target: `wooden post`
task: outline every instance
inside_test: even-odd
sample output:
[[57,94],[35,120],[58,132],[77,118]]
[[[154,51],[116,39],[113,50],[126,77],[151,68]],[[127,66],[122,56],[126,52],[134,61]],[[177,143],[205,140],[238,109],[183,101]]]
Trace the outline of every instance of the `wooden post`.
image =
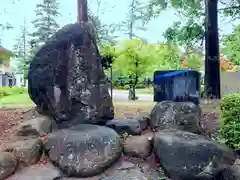
[[88,11],[87,0],[78,0],[78,6],[77,4],[78,8],[78,22],[87,22],[88,20]]
[[205,91],[207,96],[209,97],[213,97],[219,99],[220,99],[220,70],[219,49],[219,45],[218,24],[218,9],[217,11],[218,0],[205,0],[205,7],[206,7],[205,11],[206,15],[205,24],[205,32],[206,30],[205,39]]

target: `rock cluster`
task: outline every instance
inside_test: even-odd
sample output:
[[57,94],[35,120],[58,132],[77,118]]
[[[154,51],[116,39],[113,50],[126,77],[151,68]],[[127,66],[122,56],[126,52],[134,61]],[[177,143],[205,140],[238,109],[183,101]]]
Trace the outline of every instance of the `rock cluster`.
[[[52,121],[47,117],[41,116],[37,122],[36,118],[23,122],[17,129],[16,141],[7,143],[0,154],[0,179],[4,179],[10,176],[10,180],[30,180],[34,177],[39,177],[40,180],[51,180],[55,179],[66,180],[80,179],[91,180],[99,179],[104,180],[121,180],[125,179],[152,180],[160,179],[173,180],[238,180],[240,171],[240,161],[234,151],[223,144],[221,144],[202,135],[182,130],[182,127],[175,126],[176,121],[172,126],[166,117],[165,119],[169,126],[161,129],[152,129],[151,122],[154,123],[153,113],[160,113],[156,116],[162,117],[163,111],[156,111],[154,107],[150,116],[133,116],[107,122],[107,126],[94,125],[90,124],[83,124],[64,129],[57,130],[51,132]],[[42,166],[32,166],[40,160],[41,156],[47,156],[51,161]],[[41,141],[40,134],[48,134],[46,142]],[[177,120],[184,119],[184,116],[188,117],[187,113],[176,112],[183,117],[178,117]],[[200,116],[200,113],[196,111],[195,116]],[[160,107],[159,103],[155,106]],[[196,108],[192,104],[191,107]],[[175,102],[168,102],[172,104]]]
[[[87,23],[79,23],[69,25],[61,29],[45,43],[36,54],[31,64],[29,72],[29,95],[37,106],[38,111],[45,115],[23,122],[16,130],[16,136],[0,150],[0,180],[8,178],[12,180],[71,180],[75,179],[90,180],[123,180],[127,179],[146,180],[168,179],[177,180],[230,180],[239,180],[240,166],[236,155],[233,150],[224,145],[203,136],[200,122],[201,112],[200,107],[190,102],[178,102],[166,101],[155,104],[150,116],[133,116],[114,119],[113,106],[100,62],[100,57],[91,28]],[[50,161],[44,165],[35,165],[44,155]]]

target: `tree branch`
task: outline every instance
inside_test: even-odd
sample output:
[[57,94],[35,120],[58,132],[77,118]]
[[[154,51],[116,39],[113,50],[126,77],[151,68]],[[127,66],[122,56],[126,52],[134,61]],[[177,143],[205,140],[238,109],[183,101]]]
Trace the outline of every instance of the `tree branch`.
[[220,11],[232,9],[240,9],[240,5],[238,6],[234,6],[222,8],[218,9],[218,11]]

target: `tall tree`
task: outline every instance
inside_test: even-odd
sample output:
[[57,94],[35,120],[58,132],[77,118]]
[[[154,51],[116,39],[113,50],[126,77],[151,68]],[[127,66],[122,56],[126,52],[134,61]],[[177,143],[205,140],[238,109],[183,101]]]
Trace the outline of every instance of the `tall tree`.
[[109,6],[107,1],[105,0],[92,0],[90,4],[94,4],[96,8],[95,9],[91,6],[87,6],[89,7],[88,13],[89,15],[89,19],[93,24],[95,28],[96,36],[97,41],[99,46],[102,47],[106,45],[104,44],[112,44],[112,45],[116,43],[116,38],[119,36],[114,35],[118,28],[117,24],[113,23],[114,24],[108,24],[104,23],[101,19],[101,16],[104,15],[107,10],[105,5]]
[[146,4],[145,4],[139,0],[131,0],[128,6],[128,14],[127,12],[126,19],[119,25],[121,26],[120,30],[121,30],[127,35],[129,39],[137,38],[141,38],[137,35],[137,31],[145,31],[146,29],[146,27],[145,26],[148,21],[148,19],[146,15]]
[[240,34],[240,25],[237,25],[234,29],[232,33],[229,34],[224,36],[222,40],[223,43],[222,54],[227,57],[227,59],[235,65],[240,65],[240,46],[239,42]]
[[59,2],[58,4],[57,0],[43,0],[41,4],[38,4],[37,3],[35,13],[36,11],[36,19],[33,21],[32,22],[34,26],[36,29],[36,31],[32,33],[33,38],[38,42],[44,42],[53,34],[54,34],[59,27],[58,23],[56,21],[56,17],[58,17],[60,15],[59,10]]
[[31,41],[31,37],[27,29],[28,29],[27,26],[26,19],[24,19],[24,23],[23,24],[20,28],[21,28],[21,32],[19,36],[16,38],[16,42],[14,45],[13,51],[15,56],[14,61],[15,68],[14,66],[14,68],[16,72],[24,75],[24,83],[26,83],[28,72],[29,66],[32,59],[35,53],[36,49],[36,47],[32,45]]
[[[184,17],[181,21],[175,22],[172,27],[168,28],[165,34],[166,39],[173,42],[177,43],[183,46],[188,49],[192,47],[197,47],[201,46],[205,37],[205,56],[205,88],[206,92],[209,96],[212,95],[217,98],[221,97],[220,96],[220,92],[219,51],[218,25],[218,18],[217,0],[211,0],[213,1],[205,0],[207,1],[201,0],[190,1],[188,0],[172,0],[158,1],[152,0],[149,6],[149,13],[150,17],[160,14],[162,10],[170,7],[176,10],[180,17]],[[228,15],[226,7],[220,10]],[[205,9],[207,12],[207,17],[205,22]],[[225,3],[224,6],[228,6],[230,2]],[[205,2],[210,5],[205,8]],[[204,27],[206,23],[206,28]],[[235,7],[231,7],[232,9]]]
[[24,78],[26,79],[27,74],[30,60],[30,56],[29,58],[31,48],[28,42],[29,36],[29,32],[27,31],[27,27],[26,20],[24,17],[24,22],[22,26],[20,27],[21,29],[20,37],[19,35],[16,39],[16,43],[14,46],[13,51],[15,55],[15,62],[14,62],[16,66],[16,72],[24,74]]
[[[174,22],[171,27],[166,30],[164,34],[165,38],[169,41],[177,43],[182,46],[186,48],[193,47],[202,47],[205,33],[205,28],[204,24],[205,18],[205,0],[161,0],[163,1],[157,0],[150,0],[148,7],[148,16],[150,19],[158,17],[164,10],[169,9],[174,9],[178,17],[180,17],[180,20]],[[234,20],[240,17],[240,0],[220,0],[219,5],[218,14],[227,19]]]

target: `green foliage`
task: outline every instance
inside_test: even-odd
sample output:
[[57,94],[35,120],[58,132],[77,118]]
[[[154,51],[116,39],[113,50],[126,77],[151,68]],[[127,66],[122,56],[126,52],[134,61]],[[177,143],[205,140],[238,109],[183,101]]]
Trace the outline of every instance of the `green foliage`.
[[227,59],[233,63],[235,65],[240,65],[240,43],[239,45],[240,37],[240,25],[239,25],[235,27],[232,33],[224,36],[222,41],[223,43],[223,45],[222,54],[227,57]]
[[225,143],[230,147],[234,149],[240,148],[240,94],[232,94],[225,96],[221,101],[220,110],[221,108],[221,136],[224,140]]
[[18,94],[22,94],[27,93],[27,88],[23,87],[0,87],[0,97],[14,95]]
[[116,36],[111,35],[115,32],[115,28],[114,24],[108,25],[103,23],[99,18],[99,17],[90,11],[89,12],[89,19],[92,23],[95,29],[95,33],[97,42],[99,46],[101,46],[105,44],[114,44]]
[[192,54],[188,54],[185,58],[184,62],[186,69],[197,70],[199,70],[203,65],[203,61],[204,63],[203,59],[204,57],[199,54],[195,53],[190,53]]
[[131,0],[128,5],[128,11],[126,15],[126,19],[122,22],[119,25],[119,30],[124,32],[128,37],[129,39],[138,38],[140,37],[136,34],[136,31],[145,31],[146,29],[145,25],[148,23],[149,19],[146,12],[147,8],[145,4],[140,0]]
[[197,0],[193,1],[187,0],[151,0],[149,4],[148,10],[148,14],[149,18],[156,17],[160,15],[162,11],[167,10],[165,9],[171,8],[175,9],[178,15],[178,16],[182,18],[178,21],[174,22],[172,26],[168,28],[164,34],[164,35],[168,42],[176,43],[183,46],[187,48],[191,47],[195,47],[202,44],[202,43],[204,36],[204,1],[202,0]]
[[59,10],[59,4],[57,0],[43,0],[42,4],[38,4],[37,3],[35,13],[36,11],[36,18],[32,23],[37,30],[33,33],[32,32],[32,36],[38,41],[36,42],[44,42],[53,34],[54,34],[59,27],[58,23],[56,22],[55,18],[59,16],[60,14],[58,10]]
[[[145,80],[143,79],[149,78],[147,79],[152,79],[154,71],[159,70],[177,69],[180,65],[180,52],[179,48],[175,45],[167,44],[147,44],[140,39],[134,39],[132,40],[127,40],[115,46],[112,46],[108,44],[100,47],[100,51],[102,56],[113,57],[113,81],[114,85],[119,86],[123,86],[127,84],[135,85],[139,85],[140,79]],[[195,63],[195,60],[190,59],[189,61]]]
[[128,85],[124,85],[123,89],[128,90],[130,89],[130,86]]

